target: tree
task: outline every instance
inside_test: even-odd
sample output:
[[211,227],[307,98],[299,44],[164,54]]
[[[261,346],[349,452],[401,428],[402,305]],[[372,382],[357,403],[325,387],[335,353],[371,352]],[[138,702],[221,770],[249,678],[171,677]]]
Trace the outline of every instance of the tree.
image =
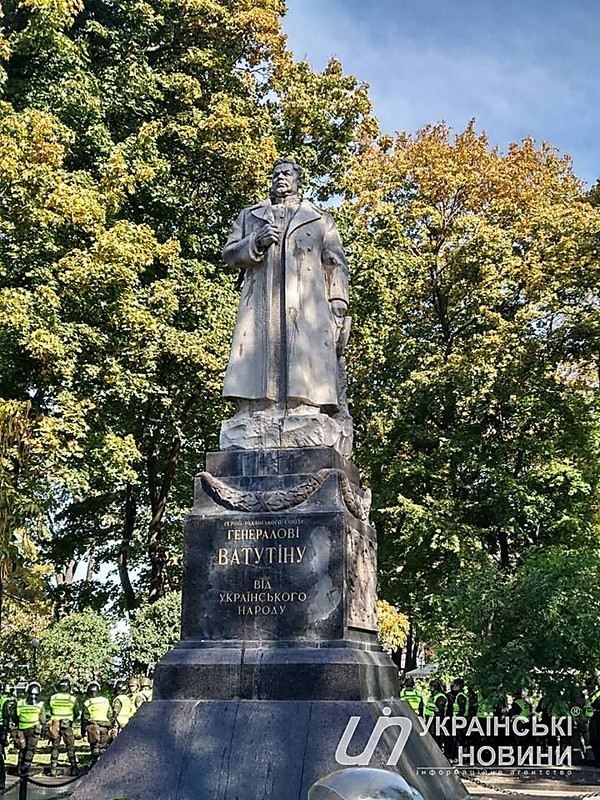
[[215,447],[219,420],[227,416],[219,393],[236,305],[235,278],[221,267],[220,251],[237,211],[263,195],[271,162],[279,153],[300,154],[310,169],[313,190],[323,199],[337,192],[357,126],[371,112],[365,86],[343,73],[335,59],[320,76],[287,52],[278,16],[286,9],[280,0],[224,0],[125,2],[32,0],[26,4],[6,1],[1,55],[5,60],[0,157],[0,335],[6,345],[0,372],[0,395],[11,399],[31,398],[33,409],[54,441],[56,456],[45,472],[52,503],[52,538],[45,554],[64,572],[86,557],[118,564],[125,608],[132,610],[144,594],[154,602],[179,585],[182,520],[203,451]]
[[587,199],[592,205],[596,207],[600,205],[600,181],[597,181],[596,183],[588,193]]
[[180,640],[181,624],[181,592],[171,592],[152,604],[147,604],[137,609],[131,617],[129,639],[126,648],[129,660],[136,670],[141,670],[147,673],[153,670],[160,659]]
[[[2,627],[2,616],[4,596],[8,585],[27,556],[33,556],[35,552],[29,536],[32,526],[39,524],[42,512],[41,505],[37,502],[34,491],[35,473],[31,468],[32,424],[29,416],[31,408],[30,402],[6,401],[0,399],[0,631]],[[28,522],[30,530],[26,530]]]
[[30,564],[26,563],[14,570],[6,584],[2,625],[0,631],[0,680],[16,681],[25,674],[32,679],[38,677],[34,671],[34,655],[32,641],[39,638],[52,622],[52,609],[47,599],[45,578],[50,568],[39,564]]
[[501,154],[471,125],[456,137],[442,124],[395,138],[365,136],[348,178],[346,203],[340,214],[351,261],[355,326],[348,353],[352,406],[357,426],[358,460],[367,467],[373,491],[380,541],[382,595],[407,614],[421,635],[426,628],[430,645],[437,646],[453,622],[451,606],[456,578],[512,573],[533,547],[577,548],[582,541],[598,542],[597,387],[592,376],[598,335],[592,331],[591,309],[597,301],[600,214],[586,202],[569,162],[550,147],[526,140]]
[[379,641],[385,649],[393,653],[400,651],[406,643],[409,626],[408,618],[385,600],[379,600],[377,609]]
[[85,683],[100,674],[104,680],[113,673],[112,660],[118,650],[111,638],[108,622],[101,616],[94,612],[86,611],[69,615],[46,630],[41,637],[38,658],[40,681],[46,684],[54,684],[68,673],[70,665],[74,665],[76,675],[82,683],[81,688],[85,688]]
[[584,546],[574,549],[554,546],[547,549],[533,548],[514,572],[507,574],[497,568],[474,575],[459,575],[448,595],[449,614],[439,621],[436,632],[444,631],[437,647],[437,657],[447,670],[465,675],[487,696],[499,697],[525,687],[557,700],[561,688],[567,691],[567,701],[575,703],[586,680],[593,676],[600,660],[600,637],[596,623],[600,612],[600,594],[599,585],[600,556],[597,550]]

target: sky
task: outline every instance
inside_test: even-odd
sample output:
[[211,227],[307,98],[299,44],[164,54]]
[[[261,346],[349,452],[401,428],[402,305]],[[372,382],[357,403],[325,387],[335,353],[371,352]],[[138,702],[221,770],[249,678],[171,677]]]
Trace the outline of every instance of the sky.
[[288,0],[288,12],[282,24],[297,59],[307,59],[314,69],[322,70],[333,54],[342,62],[345,71],[369,83],[374,110],[384,132],[415,131],[425,124],[446,120],[457,132],[464,129],[471,118],[475,118],[477,130],[485,130],[491,143],[505,150],[508,143],[528,137],[548,142],[573,158],[574,172],[591,186],[600,176],[600,0],[422,0]]

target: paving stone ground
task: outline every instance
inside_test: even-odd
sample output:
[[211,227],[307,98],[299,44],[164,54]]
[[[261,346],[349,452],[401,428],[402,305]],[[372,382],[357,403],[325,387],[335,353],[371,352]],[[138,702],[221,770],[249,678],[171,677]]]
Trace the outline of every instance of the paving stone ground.
[[[528,773],[514,774],[514,771],[498,771],[480,772],[470,777],[465,772],[461,776],[470,796],[475,800],[600,800],[600,769],[584,767],[572,767],[562,775],[547,777],[540,773],[532,774]],[[35,779],[46,784],[45,788],[30,786],[28,792],[28,800],[42,800],[67,799],[74,785],[67,787],[59,786],[68,779],[68,770],[64,769],[65,775],[54,779],[40,774],[33,774]],[[7,778],[7,786],[15,787],[5,795],[6,800],[15,800],[18,796],[18,778],[10,774]]]
[[477,775],[462,777],[465,785],[474,800],[526,800],[577,800],[581,799],[600,800],[600,769],[585,767],[572,767],[562,775],[558,774],[549,777],[541,773],[526,773],[516,774],[512,771],[481,773]]

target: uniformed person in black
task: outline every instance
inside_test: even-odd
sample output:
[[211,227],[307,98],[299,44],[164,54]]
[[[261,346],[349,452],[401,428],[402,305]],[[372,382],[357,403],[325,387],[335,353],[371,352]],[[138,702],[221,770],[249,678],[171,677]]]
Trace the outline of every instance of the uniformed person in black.
[[[430,682],[430,695],[425,706],[424,713],[425,720],[429,725],[429,730],[433,738],[438,744],[440,748],[444,749],[445,736],[438,726],[438,722],[442,722],[447,717],[447,706],[448,700],[444,690],[444,685],[439,679],[435,679]],[[429,718],[434,717],[429,724],[429,720]]]
[[8,744],[9,733],[14,722],[14,718],[16,707],[16,699],[14,687],[7,685],[5,693],[3,696],[0,711],[0,792],[4,792],[6,779],[5,766],[5,750]]
[[467,686],[467,693],[469,701],[468,706],[468,715],[470,719],[477,716],[479,698],[477,690],[472,686]]
[[586,706],[586,714],[589,720],[589,738],[591,747],[596,765],[600,767],[600,688],[596,687],[595,689],[590,691]]
[[446,741],[446,756],[450,759],[456,759],[458,754],[458,748],[463,746],[466,742],[466,732],[469,704],[469,699],[467,694],[464,689],[464,681],[458,677],[452,682],[447,704],[448,716],[465,721],[465,728],[460,727],[450,720],[449,727],[454,726],[454,735],[450,734]]
[[[507,716],[511,721],[511,739],[514,745],[520,746],[524,746],[531,740],[532,732],[533,706],[523,695],[523,690],[517,690],[513,696],[513,700],[511,705],[508,710]],[[525,735],[519,736],[517,733],[521,731],[525,731]],[[520,720],[517,724],[513,721],[519,716]]]

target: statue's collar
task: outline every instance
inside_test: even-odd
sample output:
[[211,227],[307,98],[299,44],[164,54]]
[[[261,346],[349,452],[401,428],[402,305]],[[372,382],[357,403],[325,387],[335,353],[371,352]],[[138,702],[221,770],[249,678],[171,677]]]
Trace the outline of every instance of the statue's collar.
[[[307,200],[302,198],[297,210],[289,226],[288,233],[292,230],[300,226],[320,219],[323,214]],[[273,206],[270,200],[260,204],[252,209],[252,214],[257,217],[265,221],[274,223]]]
[[293,195],[288,195],[284,197],[277,201],[273,201],[271,198],[271,205],[284,205],[288,206],[299,205],[302,199],[297,193]]

